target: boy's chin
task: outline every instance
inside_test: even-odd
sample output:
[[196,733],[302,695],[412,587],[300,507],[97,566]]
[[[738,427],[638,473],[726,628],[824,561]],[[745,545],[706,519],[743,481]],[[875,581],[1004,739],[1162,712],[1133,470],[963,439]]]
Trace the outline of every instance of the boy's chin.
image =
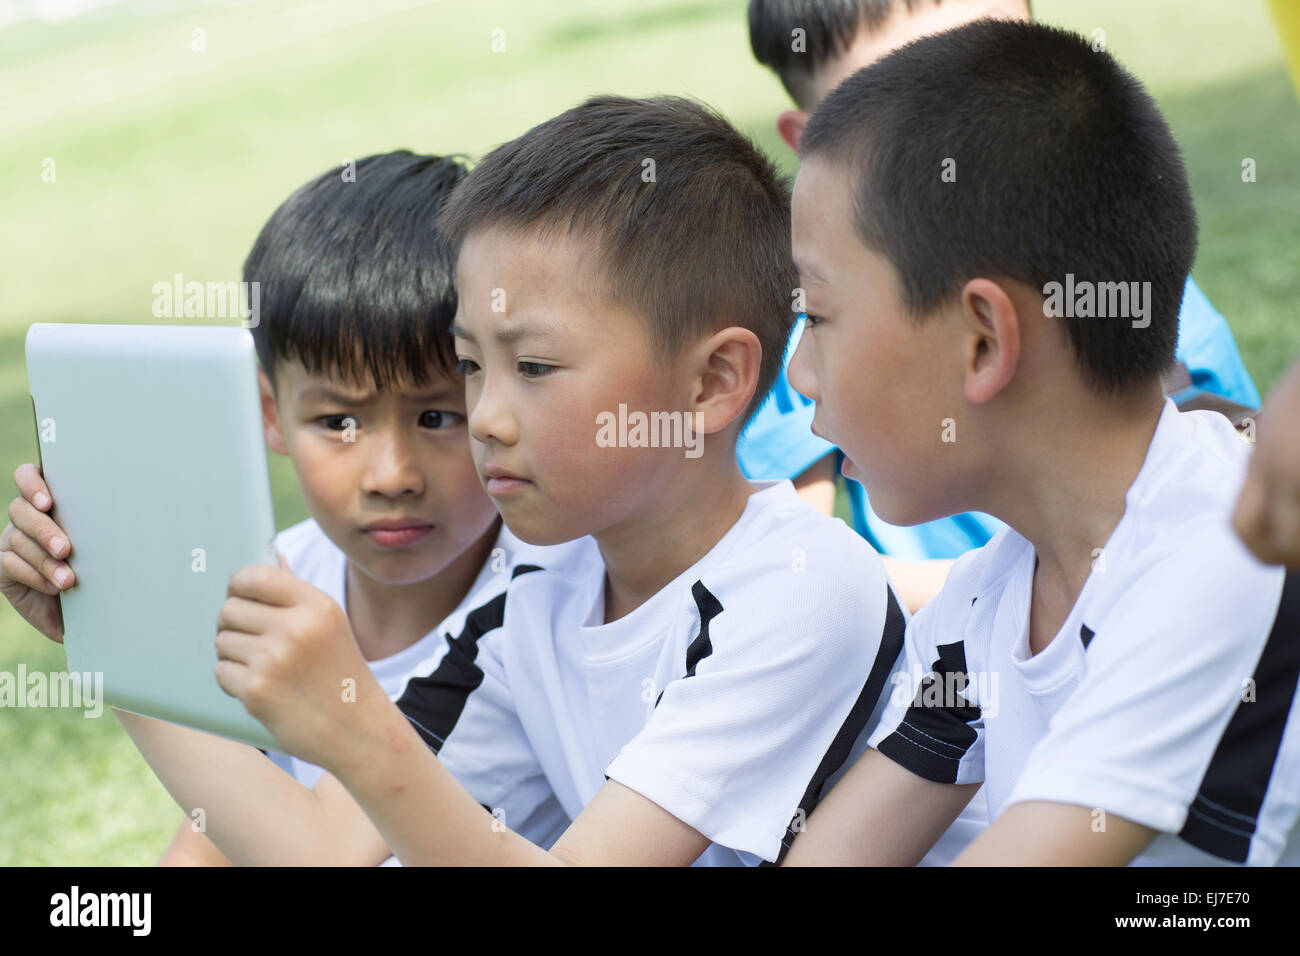
[[943,504],[921,500],[905,491],[888,488],[876,482],[868,482],[855,478],[864,486],[871,509],[879,518],[891,525],[903,527],[913,526],[940,519],[953,513],[944,509]]
[[503,522],[508,530],[517,538],[527,544],[540,547],[562,544],[583,537],[588,533],[584,530],[559,528],[549,523],[537,520],[535,516],[509,515],[509,509],[503,509],[502,514]]

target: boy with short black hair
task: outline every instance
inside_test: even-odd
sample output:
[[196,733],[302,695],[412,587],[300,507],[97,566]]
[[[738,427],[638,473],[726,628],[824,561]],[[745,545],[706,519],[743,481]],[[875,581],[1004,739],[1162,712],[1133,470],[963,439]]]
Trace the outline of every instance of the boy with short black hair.
[[[788,862],[907,862],[917,860],[982,782],[994,823],[961,857],[966,863],[1298,863],[1300,720],[1294,715],[1300,662],[1300,579],[1254,561],[1233,535],[1227,518],[1250,453],[1224,416],[1179,410],[1161,392],[1161,373],[1172,363],[1183,282],[1196,250],[1195,213],[1176,143],[1150,96],[1112,59],[1075,34],[1022,23],[987,20],[916,41],[850,78],[823,103],[805,131],[794,199],[793,245],[808,298],[809,327],[790,366],[791,383],[817,401],[817,427],[841,444],[883,518],[904,525],[975,507],[999,516],[1011,527],[957,562],[943,590],[910,623],[905,648],[911,679],[872,733],[870,749],[826,799]],[[957,165],[955,184],[939,175],[949,158]],[[955,425],[956,442],[939,437],[944,419]],[[1067,282],[1077,295],[1059,302]]]
[[[729,864],[779,860],[827,784],[864,743],[900,649],[905,618],[874,552],[845,526],[800,500],[788,482],[750,483],[739,472],[733,451],[738,431],[776,370],[792,318],[787,193],[768,160],[720,117],[686,100],[597,97],[489,153],[451,199],[441,223],[458,252],[456,346],[465,375],[474,460],[508,527],[529,543],[552,543],[582,537],[594,562],[519,572],[507,592],[502,629],[458,641],[430,682],[414,681],[395,707],[360,680],[355,707],[335,706],[339,679],[360,669],[340,622],[297,603],[276,569],[247,567],[234,575],[218,638],[218,680],[291,751],[322,763],[345,784],[404,862],[496,864]],[[549,853],[511,830],[519,813],[553,797],[575,821]],[[703,441],[696,456],[653,431],[655,418],[680,421]],[[615,412],[629,424],[614,443],[601,440],[602,422]]]

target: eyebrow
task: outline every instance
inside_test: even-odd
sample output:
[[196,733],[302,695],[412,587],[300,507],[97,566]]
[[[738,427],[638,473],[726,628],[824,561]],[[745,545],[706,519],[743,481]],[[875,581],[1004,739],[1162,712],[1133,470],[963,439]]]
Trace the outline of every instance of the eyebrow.
[[[306,402],[318,401],[350,405],[361,405],[376,398],[376,392],[348,393],[322,386],[313,386],[302,393],[300,400]],[[459,397],[461,390],[450,384],[439,385],[404,397],[414,401],[428,401]]]
[[798,273],[801,278],[805,277],[811,279],[815,282],[822,284],[827,284],[825,278],[813,268],[805,262],[801,262],[796,259],[795,266]]
[[[497,329],[492,336],[495,341],[504,345],[512,344],[524,338],[555,338],[560,333],[560,325],[554,321],[541,319],[524,322],[517,318],[510,326]],[[476,337],[458,322],[454,322],[450,330],[453,337],[466,339],[471,342],[477,342]]]

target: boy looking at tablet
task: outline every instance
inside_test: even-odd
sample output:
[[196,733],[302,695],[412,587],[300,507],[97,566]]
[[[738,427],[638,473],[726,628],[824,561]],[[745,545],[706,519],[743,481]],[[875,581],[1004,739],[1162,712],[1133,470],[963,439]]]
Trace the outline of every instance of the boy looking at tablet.
[[[505,529],[478,480],[468,449],[464,388],[446,328],[457,309],[449,257],[434,223],[447,196],[466,173],[457,160],[396,152],[358,160],[354,182],[332,169],[300,188],[270,216],[244,266],[244,279],[261,284],[261,320],[252,330],[258,352],[266,439],[273,451],[290,456],[311,518],[279,533],[276,546],[313,596],[347,618],[358,651],[385,695],[398,696],[411,676],[432,674],[452,635],[487,626],[515,567],[539,560],[543,550],[525,546]],[[272,821],[276,787],[308,794],[324,773],[320,767],[278,752],[268,761],[252,747],[139,716],[117,712],[161,778],[187,773],[195,798],[183,808],[203,807],[207,832],[237,862],[275,862],[257,849],[262,821]],[[34,465],[23,465],[15,476],[22,494],[10,507],[12,523],[0,540],[0,589],[29,621],[54,640],[62,637],[57,574],[69,568],[70,546],[48,513],[52,497]],[[226,863],[226,856],[187,818],[162,863]],[[547,845],[568,822],[553,801],[517,824]],[[379,863],[387,853],[381,845],[337,847],[326,857],[328,863]],[[230,785],[246,792],[249,803],[234,802],[222,791]]]
[[[1250,453],[1226,418],[1213,412],[1181,413],[1161,392],[1161,374],[1173,363],[1179,302],[1196,247],[1196,217],[1177,146],[1158,109],[1135,79],[1079,35],[1023,23],[988,20],[919,40],[849,78],[823,102],[804,134],[794,200],[793,245],[808,303],[808,328],[790,365],[791,384],[818,402],[814,428],[839,444],[882,517],[906,525],[973,508],[997,515],[1010,525],[983,548],[959,558],[942,591],[909,624],[905,651],[910,679],[871,735],[871,747],[824,802],[786,862],[914,862],[983,782],[993,823],[962,856],[962,863],[1299,863],[1300,719],[1295,712],[1300,658],[1300,579],[1252,559],[1232,532],[1228,517]],[[1095,311],[1122,283],[1129,293],[1129,308]],[[1059,301],[1068,275],[1079,297]],[[940,175],[951,160],[956,182]]]
[[[473,694],[449,710],[440,681],[413,681],[396,707],[361,674],[355,706],[337,706],[337,683],[361,669],[344,621],[301,597],[290,575],[273,568],[244,568],[233,576],[217,639],[219,681],[291,751],[327,767],[348,789],[404,862],[455,864],[730,864],[777,860],[802,828],[805,816],[871,724],[899,650],[905,618],[874,552],[846,526],[801,500],[787,481],[751,485],[735,463],[735,436],[776,373],[792,319],[787,193],[767,158],[723,120],[687,100],[596,97],[490,153],[455,193],[440,223],[458,252],[456,346],[464,370],[475,464],[509,528],[537,545],[585,538],[594,562],[519,574],[508,590],[502,629],[453,649]],[[553,795],[575,821],[549,852],[511,829],[530,801]],[[303,826],[321,826],[330,810],[302,804]],[[645,424],[682,420],[676,443]],[[516,809],[498,815],[499,800],[516,800]],[[468,786],[481,778],[492,797]],[[528,793],[539,774],[548,787]],[[471,754],[457,740],[480,743]]]

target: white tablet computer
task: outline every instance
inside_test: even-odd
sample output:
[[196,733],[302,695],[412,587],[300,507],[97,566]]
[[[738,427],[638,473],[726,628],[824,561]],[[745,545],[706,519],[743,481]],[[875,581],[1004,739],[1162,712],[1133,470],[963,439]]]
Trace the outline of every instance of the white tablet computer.
[[68,533],[76,584],[61,595],[69,672],[102,673],[104,701],[112,706],[273,749],[278,747],[270,733],[216,683],[215,627],[231,573],[251,563],[278,564],[252,337],[244,328],[62,324],[32,324],[26,339],[26,358],[43,473],[55,501],[53,517]]

